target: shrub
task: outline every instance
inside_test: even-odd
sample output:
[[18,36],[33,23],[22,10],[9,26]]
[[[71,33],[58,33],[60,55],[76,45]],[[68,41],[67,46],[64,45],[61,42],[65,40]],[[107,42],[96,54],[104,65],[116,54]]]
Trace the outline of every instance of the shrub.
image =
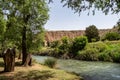
[[77,59],[90,61],[97,61],[98,59],[98,51],[95,49],[85,49],[87,50],[80,51],[78,52]]
[[48,66],[49,67],[54,68],[56,66],[57,60],[52,58],[49,58],[45,60],[44,65]]
[[100,39],[98,29],[97,30],[96,26],[92,25],[88,27],[87,27],[85,31],[85,35],[86,35],[88,39],[88,43],[89,42],[95,41],[94,42],[99,40]]
[[120,62],[120,48],[115,48],[114,50],[113,48],[109,54],[113,61],[114,62]]
[[120,35],[116,32],[110,32],[106,34],[104,40],[108,40],[112,41],[115,40],[119,40],[120,39]]
[[62,55],[61,52],[62,51],[58,48],[54,48],[52,52],[51,50],[50,56],[59,57]]
[[108,47],[105,43],[101,42],[96,42],[94,43],[89,43],[87,47],[85,47],[89,49],[93,48],[97,49],[100,53],[101,52],[105,51]]
[[87,37],[83,36],[78,36],[80,37],[76,37],[73,41],[72,46],[72,53],[76,53],[80,50],[84,49],[87,43],[88,42]]
[[50,47],[52,48],[56,48],[60,46],[60,41],[58,40],[51,42]]
[[61,53],[65,54],[63,53],[69,53],[70,52],[71,42],[69,38],[68,37],[64,37],[61,39],[61,43],[63,43],[59,46],[60,52]]
[[114,53],[113,55],[112,53],[112,57],[111,55],[113,62],[120,62],[120,53]]
[[106,53],[100,53],[98,57],[100,61],[112,61],[112,59],[109,54],[110,53],[104,52]]
[[100,54],[99,56],[99,60],[103,61],[107,61],[120,62],[120,49],[115,48],[117,49],[112,48],[114,49],[109,49],[105,51],[105,52]]
[[42,49],[38,52],[36,53],[32,53],[32,54],[37,55],[46,56],[51,54],[53,50],[54,49],[48,48],[44,49]]

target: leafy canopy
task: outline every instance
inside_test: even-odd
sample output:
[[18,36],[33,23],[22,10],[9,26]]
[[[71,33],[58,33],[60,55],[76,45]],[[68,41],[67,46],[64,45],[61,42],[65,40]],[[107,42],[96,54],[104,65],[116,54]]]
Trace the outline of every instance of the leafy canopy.
[[[114,14],[116,14],[120,12],[120,1],[118,0],[61,0],[61,3],[65,4],[62,6],[67,6],[67,7],[72,9],[73,10],[78,13],[80,13],[84,11],[87,11],[88,9],[88,16],[90,12],[92,12],[94,16],[96,10],[100,10],[101,11],[107,15],[110,11]],[[49,2],[54,2],[54,0],[49,0]]]
[[[26,39],[27,49],[31,49],[31,48],[35,47],[39,48],[37,44],[41,41],[43,41],[43,39],[40,39],[44,37],[42,36],[41,35],[45,34],[43,33],[44,31],[43,26],[46,22],[47,21],[49,16],[48,15],[48,8],[47,4],[45,0],[33,0],[35,1],[31,0],[0,0],[0,15],[5,16],[6,17],[2,17],[6,19],[1,19],[0,23],[0,27],[2,26],[2,28],[0,28],[0,30],[2,34],[3,32],[6,33],[0,36],[4,36],[4,40],[7,42],[12,41],[13,43],[14,44],[21,45],[21,40],[22,36],[23,28],[26,27]],[[36,43],[36,46],[33,45],[35,45]],[[5,24],[3,25],[1,24]],[[1,18],[1,16],[0,17]]]
[[74,11],[79,13],[83,11],[89,10],[88,13],[89,14],[90,12],[91,10],[94,15],[96,10],[101,10],[103,13],[108,14],[108,12],[112,11],[110,12],[114,13],[115,13],[115,14],[120,12],[120,1],[118,0],[61,0],[62,4],[63,2],[65,7],[66,5],[67,7],[73,9],[71,10],[76,10]]
[[85,31],[85,35],[87,36],[89,42],[98,41],[99,39],[99,32],[96,26],[92,25],[88,27],[87,27]]

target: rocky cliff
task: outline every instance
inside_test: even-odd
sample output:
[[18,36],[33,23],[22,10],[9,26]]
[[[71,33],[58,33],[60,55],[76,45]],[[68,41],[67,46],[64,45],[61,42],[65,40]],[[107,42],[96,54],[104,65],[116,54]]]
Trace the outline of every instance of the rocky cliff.
[[[60,40],[62,37],[66,36],[70,38],[74,38],[78,36],[81,36],[85,34],[85,31],[83,30],[76,30],[72,31],[46,31],[45,39],[47,42],[51,42],[56,40]],[[100,37],[104,36],[104,34],[112,30],[110,29],[100,29],[99,32]]]

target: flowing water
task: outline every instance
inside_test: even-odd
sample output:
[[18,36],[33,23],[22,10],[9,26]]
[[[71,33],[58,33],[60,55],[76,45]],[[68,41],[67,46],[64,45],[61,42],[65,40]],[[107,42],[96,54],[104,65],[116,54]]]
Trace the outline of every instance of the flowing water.
[[[84,78],[86,80],[120,80],[120,64],[108,62],[97,62],[83,61],[75,60],[67,59],[69,60],[58,59],[57,61],[57,65],[60,69],[65,70],[70,72],[74,72],[78,74]],[[34,56],[32,57],[38,61],[38,62],[43,63],[45,59],[49,58],[53,58],[52,57],[38,56]]]

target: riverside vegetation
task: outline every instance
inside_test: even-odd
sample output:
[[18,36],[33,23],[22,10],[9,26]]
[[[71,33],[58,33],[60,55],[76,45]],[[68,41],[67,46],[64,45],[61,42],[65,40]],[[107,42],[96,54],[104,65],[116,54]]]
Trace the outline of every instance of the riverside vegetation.
[[113,28],[113,31],[110,31],[102,36],[102,37],[99,36],[98,29],[97,30],[96,26],[92,25],[88,27],[87,27],[85,31],[85,35],[83,36],[79,36],[72,39],[71,39],[66,36],[64,36],[61,40],[57,40],[50,43],[50,46],[46,47],[48,48],[44,48],[39,52],[34,54],[45,56],[51,56],[59,58],[69,59],[73,58],[72,59],[82,60],[91,61],[105,61],[116,62],[120,62],[120,36],[119,32],[120,28],[119,25]]
[[80,36],[82,37],[78,37],[72,40],[67,37],[62,38],[60,41],[56,41],[52,42],[50,47],[46,48],[44,48],[40,51],[42,52],[36,53],[37,55],[48,56],[52,56],[60,58],[68,59],[72,58],[73,59],[81,60],[92,61],[105,61],[116,62],[120,62],[120,43],[119,39],[118,41],[100,41],[96,42],[88,43],[87,38],[84,36]]

